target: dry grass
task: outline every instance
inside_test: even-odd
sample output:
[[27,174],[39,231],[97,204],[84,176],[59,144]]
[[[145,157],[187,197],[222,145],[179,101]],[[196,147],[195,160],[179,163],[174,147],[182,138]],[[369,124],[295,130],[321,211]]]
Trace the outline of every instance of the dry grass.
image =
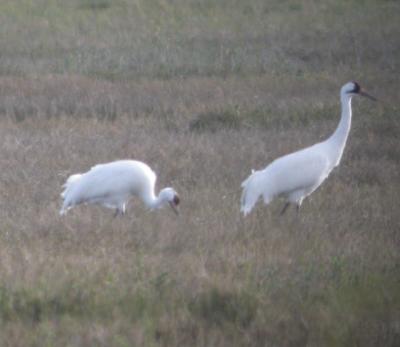
[[[399,54],[395,1],[381,1],[270,2],[268,8],[262,1],[240,2],[226,8],[227,2],[163,2],[90,0],[69,2],[40,0],[21,2],[2,1],[1,8],[9,35],[0,45],[0,110],[1,166],[0,242],[0,345],[11,346],[233,346],[397,346],[400,340],[399,225],[400,171],[398,105],[400,98],[393,71],[398,68]],[[353,129],[341,166],[305,204],[300,215],[290,211],[281,219],[279,201],[266,208],[260,204],[246,220],[239,215],[239,186],[252,168],[260,168],[278,156],[326,137],[338,123],[338,87],[355,76],[385,101],[378,105],[355,99]],[[179,219],[167,210],[151,213],[134,200],[126,217],[113,220],[111,211],[95,207],[79,207],[64,218],[58,217],[60,186],[69,174],[85,170],[94,164],[122,158],[136,158],[149,163],[159,175],[158,187],[173,185],[183,198]],[[263,62],[264,37],[273,49]],[[314,31],[305,30],[310,26],[324,36],[316,45]],[[220,60],[214,59],[217,50],[223,52]],[[341,26],[348,23],[352,36]]]

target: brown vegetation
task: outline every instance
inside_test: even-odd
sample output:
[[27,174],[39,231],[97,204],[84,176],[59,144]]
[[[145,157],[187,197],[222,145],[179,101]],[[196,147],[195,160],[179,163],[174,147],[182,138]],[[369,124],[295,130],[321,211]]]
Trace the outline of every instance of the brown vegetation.
[[[399,60],[397,2],[388,1],[328,1],[323,5],[306,1],[271,2],[267,8],[262,1],[235,2],[235,8],[205,2],[135,2],[96,0],[64,2],[35,0],[36,8],[5,1],[1,6],[10,37],[1,44],[0,75],[1,200],[0,205],[0,345],[9,346],[335,346],[394,346],[400,343],[399,225],[400,165],[397,77],[393,75]],[[335,127],[339,117],[338,93],[342,83],[355,77],[385,102],[375,104],[354,99],[354,123],[342,163],[322,187],[306,200],[298,217],[292,209],[279,218],[280,201],[266,207],[260,204],[246,220],[239,213],[240,184],[253,168],[260,169],[276,157],[325,138]],[[158,187],[174,185],[183,199],[179,218],[166,209],[153,214],[133,200],[126,217],[113,219],[111,211],[92,206],[75,208],[65,217],[59,217],[61,185],[69,174],[86,170],[94,164],[124,158],[144,160],[158,173]],[[226,53],[219,62],[214,59],[214,46]],[[273,48],[265,60],[259,59],[265,46]],[[145,49],[132,60],[128,60],[133,49]],[[324,38],[316,42],[315,30],[320,30]],[[311,17],[313,31],[305,30]],[[352,34],[346,33],[342,25],[348,25]],[[70,63],[80,55],[82,63]],[[125,21],[129,13],[136,21]],[[271,20],[264,24],[262,14]],[[52,25],[54,36],[46,30]]]

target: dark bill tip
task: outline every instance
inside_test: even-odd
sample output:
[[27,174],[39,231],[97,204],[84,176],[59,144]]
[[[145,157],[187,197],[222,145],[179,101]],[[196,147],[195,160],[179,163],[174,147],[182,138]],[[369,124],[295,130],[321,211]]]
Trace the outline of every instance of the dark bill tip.
[[175,203],[173,202],[169,202],[169,204],[172,209],[176,215],[179,215],[179,212]]
[[371,95],[366,92],[361,90],[358,94],[365,97],[369,98],[369,99],[374,101],[378,101],[378,99],[377,99]]

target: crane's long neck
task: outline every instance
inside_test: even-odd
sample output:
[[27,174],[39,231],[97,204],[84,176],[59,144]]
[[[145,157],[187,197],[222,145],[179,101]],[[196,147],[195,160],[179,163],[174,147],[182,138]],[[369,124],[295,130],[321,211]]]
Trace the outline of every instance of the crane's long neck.
[[157,197],[154,192],[155,191],[148,191],[150,192],[143,193],[142,196],[143,200],[147,207],[151,209],[155,209],[159,208],[163,205],[165,201],[164,200],[161,196],[160,193]]
[[345,147],[348,136],[350,131],[352,114],[351,103],[351,96],[347,95],[341,95],[341,118],[339,123],[334,133],[328,138],[327,142],[332,151],[333,157],[333,163],[335,166],[339,164]]

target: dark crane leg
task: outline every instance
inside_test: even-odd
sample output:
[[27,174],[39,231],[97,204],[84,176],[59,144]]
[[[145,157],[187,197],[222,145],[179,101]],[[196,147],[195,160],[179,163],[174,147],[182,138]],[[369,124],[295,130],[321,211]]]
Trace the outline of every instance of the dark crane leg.
[[286,202],[283,208],[280,213],[280,216],[282,216],[286,211],[290,204],[290,202]]

